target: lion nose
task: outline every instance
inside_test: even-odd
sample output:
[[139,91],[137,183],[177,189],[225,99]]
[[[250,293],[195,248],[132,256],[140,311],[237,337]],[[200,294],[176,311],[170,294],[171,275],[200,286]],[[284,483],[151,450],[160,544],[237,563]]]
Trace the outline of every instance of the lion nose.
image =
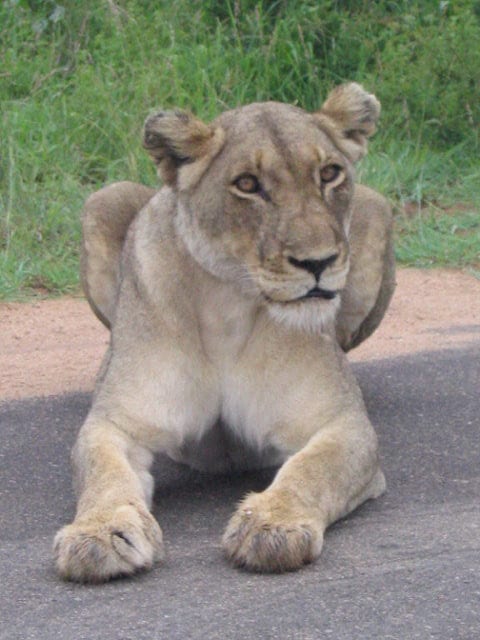
[[299,260],[293,257],[288,258],[289,263],[298,268],[303,269],[313,274],[317,282],[319,281],[320,277],[324,270],[336,260],[339,254],[336,253],[328,257],[320,260],[308,259],[303,260]]

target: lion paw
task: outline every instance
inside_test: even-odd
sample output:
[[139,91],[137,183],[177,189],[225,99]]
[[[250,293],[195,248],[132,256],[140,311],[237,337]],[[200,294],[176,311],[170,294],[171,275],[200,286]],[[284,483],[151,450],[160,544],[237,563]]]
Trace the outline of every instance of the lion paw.
[[320,553],[323,541],[323,530],[312,517],[302,517],[300,512],[265,492],[261,494],[251,494],[242,503],[230,521],[223,537],[223,547],[228,558],[235,566],[257,572],[280,572],[296,570],[313,561]]
[[81,582],[97,583],[106,581],[115,577],[130,575],[142,570],[151,568],[154,562],[162,559],[164,555],[161,529],[149,511],[130,505],[119,507],[112,513],[106,514],[102,513],[84,516],[57,532],[54,543],[54,554],[56,566],[60,574],[64,579]]

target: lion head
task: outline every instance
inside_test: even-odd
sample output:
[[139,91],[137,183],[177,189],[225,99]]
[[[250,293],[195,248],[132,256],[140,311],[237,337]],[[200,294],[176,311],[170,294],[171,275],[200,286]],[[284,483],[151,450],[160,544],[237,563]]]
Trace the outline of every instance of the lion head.
[[366,153],[368,137],[374,132],[380,109],[379,101],[357,84],[351,83],[335,88],[318,112],[310,113],[298,107],[274,102],[256,103],[225,112],[209,125],[184,111],[160,112],[148,118],[145,125],[144,144],[154,159],[164,180],[176,192],[177,204],[175,222],[177,231],[194,260],[216,277],[240,287],[244,294],[261,299],[273,317],[294,326],[317,328],[335,314],[349,269],[349,227],[354,186],[354,163]]

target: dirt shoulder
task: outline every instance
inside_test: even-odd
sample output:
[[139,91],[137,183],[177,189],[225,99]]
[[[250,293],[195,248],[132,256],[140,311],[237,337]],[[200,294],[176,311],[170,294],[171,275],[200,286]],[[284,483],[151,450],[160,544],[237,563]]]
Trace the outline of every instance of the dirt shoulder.
[[[79,391],[93,390],[95,376],[108,343],[109,334],[92,313],[85,299],[65,298],[28,303],[0,303],[0,400],[15,399]],[[480,281],[465,273],[447,270],[399,269],[397,279],[397,288],[393,301],[381,326],[373,336],[348,356],[352,362],[394,357],[420,351],[450,348],[480,343]]]

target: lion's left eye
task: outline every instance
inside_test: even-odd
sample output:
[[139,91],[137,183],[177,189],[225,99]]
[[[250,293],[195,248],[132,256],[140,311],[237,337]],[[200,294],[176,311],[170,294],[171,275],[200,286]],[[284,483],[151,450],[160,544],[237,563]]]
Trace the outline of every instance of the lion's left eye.
[[250,174],[243,174],[235,180],[233,184],[242,192],[251,194],[256,193],[260,191],[260,184],[258,180],[254,175]]
[[341,174],[342,168],[338,165],[334,164],[330,164],[323,167],[320,171],[320,178],[322,183],[328,183],[332,182]]

